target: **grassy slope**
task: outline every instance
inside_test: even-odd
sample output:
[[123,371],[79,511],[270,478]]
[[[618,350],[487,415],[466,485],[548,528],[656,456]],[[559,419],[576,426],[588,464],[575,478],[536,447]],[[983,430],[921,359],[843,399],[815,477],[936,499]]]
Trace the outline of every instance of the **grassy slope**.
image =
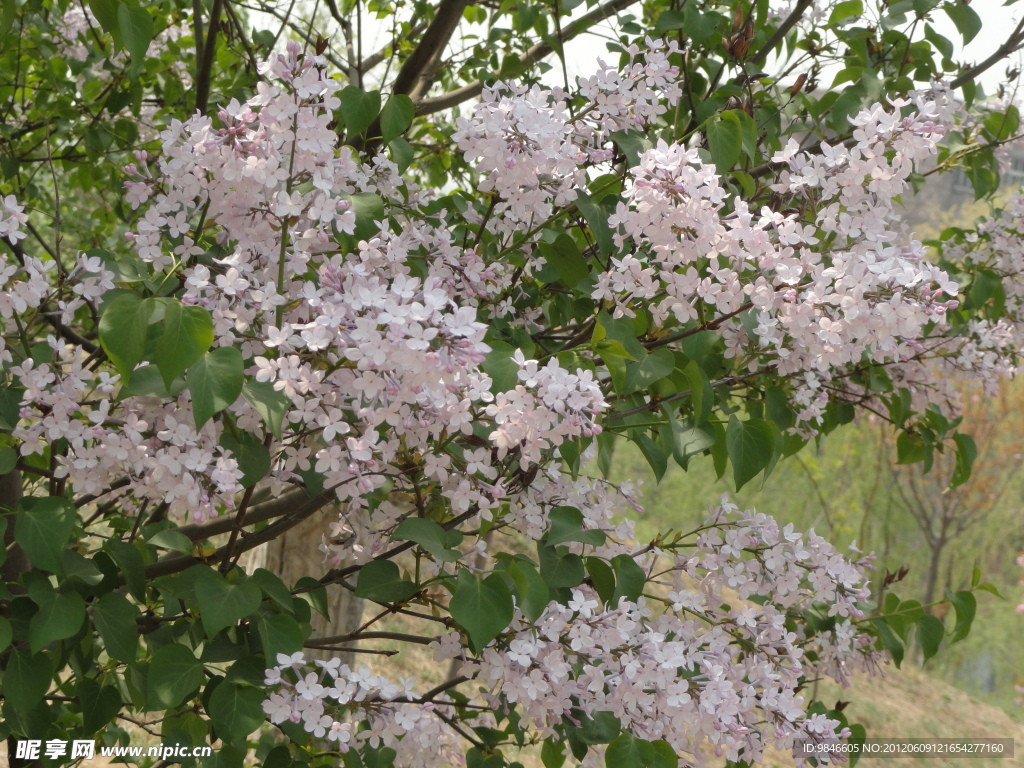
[[[976,738],[1014,738],[1016,749],[1014,758],[992,759],[956,758],[900,759],[893,768],[969,768],[1010,768],[1024,765],[1024,724],[1014,720],[1003,710],[971,697],[957,688],[934,678],[919,669],[905,668],[901,671],[890,667],[884,677],[871,678],[858,677],[850,688],[844,690],[834,685],[819,688],[819,695],[829,703],[837,699],[850,702],[845,711],[850,722],[858,722],[866,726],[869,738],[918,738],[941,737]],[[774,753],[764,764],[781,768],[794,765],[792,759]],[[858,764],[864,768],[887,765],[889,761],[875,758],[863,760]]]

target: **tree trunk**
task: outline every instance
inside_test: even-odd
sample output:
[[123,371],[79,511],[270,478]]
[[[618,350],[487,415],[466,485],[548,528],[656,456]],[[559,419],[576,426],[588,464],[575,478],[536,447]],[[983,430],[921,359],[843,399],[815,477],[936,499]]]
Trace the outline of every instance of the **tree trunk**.
[[[926,579],[924,598],[924,603],[927,607],[934,601],[939,572],[939,568],[944,547],[946,542],[942,540],[935,543],[930,549],[929,556],[929,562]],[[931,613],[931,608],[926,609]]]
[[[14,543],[14,531],[16,517],[14,513],[23,494],[21,473],[16,469],[6,474],[0,476],[0,514],[4,515],[6,526],[3,537],[4,546],[8,547],[7,556],[0,571],[4,582],[12,594],[21,594],[23,590],[16,583],[20,576],[29,569],[30,563],[27,556],[21,548]],[[10,768],[37,768],[43,764],[41,760],[30,760],[17,757],[16,747],[18,739],[11,736],[6,739],[7,761]],[[6,668],[6,654],[0,657],[0,670]]]
[[[326,568],[321,564],[322,554],[318,549],[330,523],[337,514],[337,507],[327,507],[276,539],[247,553],[242,559],[242,563],[248,573],[262,566],[275,574],[290,588],[302,577],[318,577]],[[331,585],[326,588],[329,620],[314,610],[311,617],[312,638],[349,634],[357,630],[362,621],[365,600],[353,596],[348,590],[338,585]],[[350,651],[308,650],[307,655],[317,658],[339,657],[344,664],[352,666],[356,654]],[[346,642],[344,646],[355,647],[358,643]]]

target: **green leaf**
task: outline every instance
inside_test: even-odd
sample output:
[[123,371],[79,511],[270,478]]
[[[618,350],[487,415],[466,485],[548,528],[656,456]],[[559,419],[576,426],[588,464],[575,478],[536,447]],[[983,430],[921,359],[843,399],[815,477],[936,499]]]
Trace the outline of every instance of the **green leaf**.
[[896,601],[896,605],[886,612],[892,614],[886,616],[885,620],[904,641],[908,639],[910,627],[914,625],[919,619],[925,615],[922,604],[916,600],[908,600],[900,602]]
[[999,274],[989,269],[978,269],[974,274],[968,296],[972,308],[980,308],[986,305],[989,301],[993,302],[994,308],[999,312],[1005,304],[1005,289]]
[[653,30],[655,34],[661,34],[665,32],[683,28],[685,23],[683,11],[665,10],[658,16],[658,20]]
[[83,727],[87,735],[93,733],[109,723],[119,712],[123,703],[117,688],[113,685],[101,685],[93,679],[87,678],[80,678],[74,690],[79,700],[83,721]]
[[381,96],[379,91],[365,92],[353,85],[349,85],[340,92],[341,110],[345,123],[347,139],[351,140],[363,134],[376,118],[381,108]]
[[672,352],[665,347],[659,347],[642,356],[637,363],[628,365],[624,388],[620,394],[627,395],[646,388],[671,374],[675,367],[675,358]]
[[63,552],[67,545],[77,520],[76,510],[66,499],[55,497],[26,497],[21,500],[15,526],[15,541],[25,552],[33,564],[38,568],[59,574],[63,574]]
[[940,618],[927,614],[918,619],[917,626],[917,638],[922,651],[924,662],[936,655],[944,635],[944,627]]
[[684,31],[691,41],[693,45],[698,46],[702,45],[715,36],[727,18],[721,14],[714,11],[702,12],[701,8],[688,2],[684,9],[685,22]]
[[[999,591],[996,586],[988,582],[983,582],[976,584],[974,588],[977,590],[985,591],[1001,599],[1006,599]],[[1,644],[0,648],[2,648]]]
[[655,475],[656,481],[660,483],[667,469],[668,455],[664,447],[654,441],[645,433],[635,429],[630,436],[631,440],[637,444]]
[[514,582],[517,604],[525,617],[532,621],[536,621],[545,610],[550,601],[550,594],[547,586],[535,567],[530,563],[520,560],[515,560],[508,565],[508,572]]
[[648,742],[637,738],[629,731],[625,731],[609,744],[605,756],[605,763],[608,768],[678,768],[678,758],[671,746],[665,741]]
[[208,568],[203,568],[198,572],[194,582],[194,590],[200,611],[203,625],[209,638],[213,638],[220,630],[234,625],[256,611],[262,601],[262,592],[256,584],[246,581],[239,584],[231,584],[218,571]]
[[415,158],[415,151],[411,144],[404,138],[399,137],[392,140],[388,145],[391,152],[391,158],[397,165],[400,173],[404,174]]
[[246,488],[253,486],[269,473],[271,466],[271,457],[269,448],[253,435],[247,432],[240,433],[241,440],[226,430],[221,437],[220,444],[232,454],[243,474],[241,485]]
[[435,522],[424,518],[410,517],[400,523],[391,537],[396,540],[408,540],[419,544],[423,549],[444,562],[455,562],[461,557],[461,553],[451,548],[460,545],[464,536],[458,531],[447,531]]
[[645,134],[632,131],[616,131],[611,133],[610,137],[626,157],[628,165],[631,168],[639,164],[639,156],[653,147],[655,143]]
[[465,569],[460,569],[457,584],[450,602],[450,611],[453,619],[466,630],[474,651],[478,653],[511,623],[514,613],[514,605],[511,593],[502,578],[495,573],[482,580]]
[[118,26],[124,46],[132,56],[133,64],[139,64],[144,59],[154,34],[154,26],[152,18],[145,8],[129,7],[123,3],[120,3],[117,10]]
[[540,568],[540,574],[549,589],[570,588],[575,587],[582,583],[585,577],[584,561],[581,557],[568,551],[568,547],[549,547],[538,541],[537,545]]
[[294,617],[283,614],[277,614],[268,618],[261,613],[256,618],[257,631],[263,648],[265,658],[269,660],[276,659],[277,654],[282,653],[289,655],[301,650],[306,639],[306,635]]
[[518,382],[519,365],[513,358],[516,349],[506,342],[500,341],[488,342],[492,349],[485,357],[481,367],[492,379],[491,391],[495,393],[507,391],[514,389]]
[[12,626],[6,618],[0,617],[0,652],[6,651],[6,649],[10,646],[13,636]]
[[562,768],[565,762],[565,756],[563,752],[561,743],[551,737],[544,741],[541,751],[541,759],[545,768]]
[[17,3],[13,0],[5,0],[2,5],[2,10],[0,10],[0,42],[9,33],[17,16]]
[[145,357],[146,341],[150,320],[156,307],[156,301],[152,299],[144,299],[133,293],[124,293],[117,296],[106,305],[99,324],[99,340],[106,354],[125,380],[129,379],[133,369]]
[[897,464],[912,464],[917,463],[925,459],[927,452],[927,447],[921,437],[917,433],[913,433],[906,431],[902,431],[897,438]]
[[603,545],[606,540],[605,532],[598,530],[583,530],[583,515],[577,508],[566,506],[553,507],[549,514],[550,528],[542,539],[547,546],[553,546],[570,542],[578,542],[595,546]]
[[380,228],[377,223],[386,220],[387,216],[383,200],[378,195],[371,193],[361,193],[351,195],[346,198],[356,217],[354,236],[360,240],[369,240],[380,232]]
[[325,618],[329,618],[328,604],[327,600],[326,587],[313,577],[305,576],[296,581],[295,588],[303,590],[295,596],[299,599],[304,601],[312,608]]
[[831,27],[849,19],[861,16],[864,11],[862,0],[845,0],[836,4],[831,13],[828,24]]
[[6,386],[0,390],[0,429],[6,429],[10,430],[16,428],[20,418],[20,414],[21,402],[25,389],[21,387]]
[[258,585],[263,593],[284,610],[290,613],[292,609],[292,597],[289,590],[278,576],[264,568],[257,568],[249,577],[250,581]]
[[169,387],[165,382],[157,365],[147,364],[134,370],[127,384],[123,386],[120,393],[122,397],[133,396],[155,397],[164,399],[177,397],[185,388],[185,382],[183,377],[175,378]]
[[771,463],[775,450],[777,431],[772,423],[757,419],[741,421],[732,415],[726,431],[726,446],[734,471],[734,480],[737,491]]
[[118,18],[119,3],[115,0],[89,0],[88,3],[90,9],[104,31],[112,35],[115,43],[115,47],[119,49],[123,47],[120,34]]
[[974,440],[970,435],[959,433],[953,437],[956,448],[956,456],[955,467],[951,477],[950,488],[959,486],[971,478],[973,463],[977,455],[977,448]]
[[238,685],[231,682],[222,682],[213,692],[209,699],[207,709],[218,737],[227,742],[242,746],[249,735],[255,731],[266,719],[261,705],[265,696],[258,688]]
[[643,592],[647,579],[647,575],[631,556],[623,554],[612,558],[611,563],[616,579],[616,586],[612,601],[612,607],[617,606],[619,599],[623,597],[632,602],[636,602]]
[[108,540],[103,547],[124,574],[126,585],[130,593],[141,602],[146,602],[146,586],[144,572],[145,566],[141,554],[137,548],[127,542],[116,540]]
[[60,593],[55,591],[48,581],[34,581],[28,588],[28,593],[39,609],[32,617],[29,624],[29,634],[30,648],[33,654],[37,653],[52,642],[69,638],[75,635],[81,627],[85,619],[85,602],[77,592]]
[[165,385],[169,391],[176,379],[184,374],[186,370],[209,350],[214,339],[213,322],[209,312],[202,307],[194,306],[184,307],[178,300],[164,300],[165,312],[163,322],[163,332],[156,342],[153,359],[161,374]]
[[977,13],[971,6],[957,2],[947,3],[943,8],[961,34],[964,45],[969,44],[981,30],[983,25],[981,19]]
[[573,239],[567,235],[561,233],[552,244],[542,242],[538,243],[538,249],[548,264],[553,266],[561,282],[569,288],[575,287],[578,283],[589,275],[589,269],[586,260]]
[[266,427],[280,441],[283,421],[288,411],[292,406],[291,400],[281,392],[274,389],[273,383],[249,380],[244,383],[242,390],[242,395],[245,400],[258,414]]
[[7,446],[0,446],[0,475],[5,475],[11,472],[17,464],[18,458],[18,454],[16,450]]
[[190,554],[194,552],[196,546],[194,542],[181,532],[173,529],[163,529],[146,538],[147,543],[160,548],[167,549],[185,554]]
[[389,560],[372,560],[360,568],[358,581],[354,594],[381,604],[403,602],[408,599],[418,591],[417,585],[410,581],[402,579],[398,565]]
[[12,652],[8,658],[3,678],[3,691],[6,701],[14,708],[21,711],[30,709],[40,701],[49,689],[53,675],[53,669],[49,657],[43,653],[32,654],[24,650],[17,650]]
[[963,640],[969,633],[976,614],[976,599],[970,591],[960,591],[955,594],[947,590],[947,597],[953,604],[957,619],[950,641],[951,644]]
[[410,126],[415,116],[415,108],[410,97],[403,94],[397,94],[389,98],[382,111],[380,116],[383,144],[389,144],[394,139],[406,131]]
[[890,654],[897,669],[900,668],[904,655],[904,648],[903,644],[884,619],[873,619],[872,622],[885,648]]
[[575,203],[590,229],[598,246],[599,252],[602,256],[606,256],[613,252],[614,248],[613,235],[608,223],[608,216],[586,192],[579,189]]
[[136,620],[140,615],[139,609],[123,596],[114,591],[101,596],[93,605],[93,620],[109,656],[123,662],[130,663],[136,661],[139,645],[139,632]]
[[186,378],[191,396],[196,427],[200,429],[212,416],[233,404],[241,394],[244,383],[244,365],[241,351],[234,347],[221,347],[205,354],[188,369]]
[[610,607],[615,603],[615,576],[613,570],[603,559],[593,556],[585,558],[585,567],[591,583],[603,602]]
[[197,690],[203,681],[203,666],[188,647],[177,643],[171,643],[156,650],[150,663],[146,683],[147,690],[146,701],[148,708],[152,710],[165,710],[179,705],[191,694]]
[[742,127],[740,119],[734,110],[728,110],[711,117],[705,124],[705,132],[712,159],[719,173],[724,173],[730,170],[739,159],[742,148]]
[[584,744],[593,745],[609,744],[622,732],[621,722],[615,714],[609,711],[597,711],[592,714],[586,713],[580,718],[581,724],[578,734],[580,739]]

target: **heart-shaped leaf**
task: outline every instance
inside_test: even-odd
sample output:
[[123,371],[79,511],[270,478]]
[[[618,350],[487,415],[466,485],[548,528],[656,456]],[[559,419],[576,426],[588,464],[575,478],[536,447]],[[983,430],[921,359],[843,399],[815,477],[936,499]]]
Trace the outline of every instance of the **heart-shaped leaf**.
[[194,590],[201,614],[202,622],[207,634],[211,638],[224,628],[234,625],[257,610],[262,600],[262,592],[256,583],[231,584],[218,572],[211,569],[204,569],[195,577]]
[[235,347],[221,347],[205,354],[188,369],[186,378],[191,396],[196,426],[198,430],[214,415],[234,403],[241,393],[244,382],[244,366],[241,352]]

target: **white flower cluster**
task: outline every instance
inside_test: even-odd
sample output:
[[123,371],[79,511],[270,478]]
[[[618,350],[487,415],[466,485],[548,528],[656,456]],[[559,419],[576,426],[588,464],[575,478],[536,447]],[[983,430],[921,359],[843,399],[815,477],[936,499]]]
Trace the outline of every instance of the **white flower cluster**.
[[[909,361],[916,376],[922,351],[919,341],[934,324],[941,327],[947,310],[955,306],[958,287],[942,270],[924,260],[923,246],[914,240],[900,244],[893,228],[895,197],[905,191],[914,163],[933,154],[944,130],[939,122],[947,112],[942,93],[916,97],[911,113],[902,115],[909,101],[897,101],[888,112],[879,105],[854,117],[853,146],[822,144],[820,154],[801,153],[794,140],[772,160],[788,165],[772,188],[779,194],[815,211],[814,224],[802,224],[800,216],[770,210],[750,211],[743,200],[731,199],[731,213],[724,214],[726,196],[717,168],[702,161],[696,150],[659,142],[631,172],[632,184],[611,221],[619,245],[630,239],[636,250],[613,261],[594,289],[593,298],[615,301],[617,315],[630,314],[638,303],[664,296],[654,307],[655,320],[689,323],[698,318],[698,306],[713,308],[712,319],[726,340],[727,354],[745,361],[753,371],[769,364],[781,375],[803,375],[805,383],[797,395],[802,420],[817,421],[828,401],[828,383],[839,373],[867,361],[898,365]],[[929,383],[915,381],[919,390]]]
[[[534,623],[517,611],[512,625],[476,658],[466,655],[457,635],[448,632],[432,643],[436,660],[464,657],[462,671],[487,688],[480,702],[498,710],[516,704],[518,716],[548,735],[560,724],[579,724],[578,713],[610,712],[639,738],[665,741],[700,765],[709,750],[732,760],[758,760],[767,745],[790,749],[798,737],[831,742],[843,736],[837,722],[822,715],[808,716],[800,690],[805,680],[827,674],[845,685],[852,668],[874,669],[880,659],[870,638],[860,633],[853,622],[864,617],[856,603],[867,598],[866,559],[850,562],[814,532],[803,535],[761,513],[742,512],[724,499],[685,554],[657,550],[637,556],[665,592],[665,598],[621,599],[617,606],[604,605],[590,587],[575,588],[567,603],[552,602]],[[424,734],[443,743],[450,734],[431,712],[448,704],[444,699],[418,704],[412,679],[399,686],[360,670],[320,661],[321,671],[305,672],[298,660],[279,659],[278,666],[268,670],[267,683],[280,686],[264,707],[274,722],[303,721],[307,730],[330,739],[336,731],[351,739],[352,723],[365,719],[369,726],[358,738],[376,738],[408,756],[395,764],[419,767]],[[832,628],[813,635],[787,628],[789,613],[808,610],[834,619]],[[666,610],[653,610],[660,601]]]
[[[438,709],[451,706],[450,702],[438,703],[418,701],[412,690],[413,678],[398,684],[373,674],[366,665],[354,670],[336,660],[316,661],[317,672],[302,672],[305,661],[302,652],[291,655],[278,654],[277,666],[267,670],[266,684],[279,688],[262,705],[271,723],[301,722],[305,730],[316,738],[324,738],[339,752],[344,753],[367,744],[373,747],[389,747],[396,751],[395,764],[412,768],[435,768],[441,760],[456,766],[464,759],[458,733],[436,713]],[[355,727],[364,719],[368,728],[361,730]]]
[[484,178],[478,189],[499,196],[490,221],[492,230],[507,234],[543,223],[552,213],[554,207],[572,203],[587,181],[584,165],[610,160],[612,153],[603,147],[612,130],[645,128],[681,97],[677,68],[669,63],[668,56],[678,51],[678,45],[649,40],[645,54],[631,47],[629,64],[621,71],[602,64],[598,74],[579,81],[580,93],[588,99],[588,106],[574,117],[570,108],[570,95],[561,90],[502,83],[485,90],[472,118],[459,118],[453,138],[466,158]]

